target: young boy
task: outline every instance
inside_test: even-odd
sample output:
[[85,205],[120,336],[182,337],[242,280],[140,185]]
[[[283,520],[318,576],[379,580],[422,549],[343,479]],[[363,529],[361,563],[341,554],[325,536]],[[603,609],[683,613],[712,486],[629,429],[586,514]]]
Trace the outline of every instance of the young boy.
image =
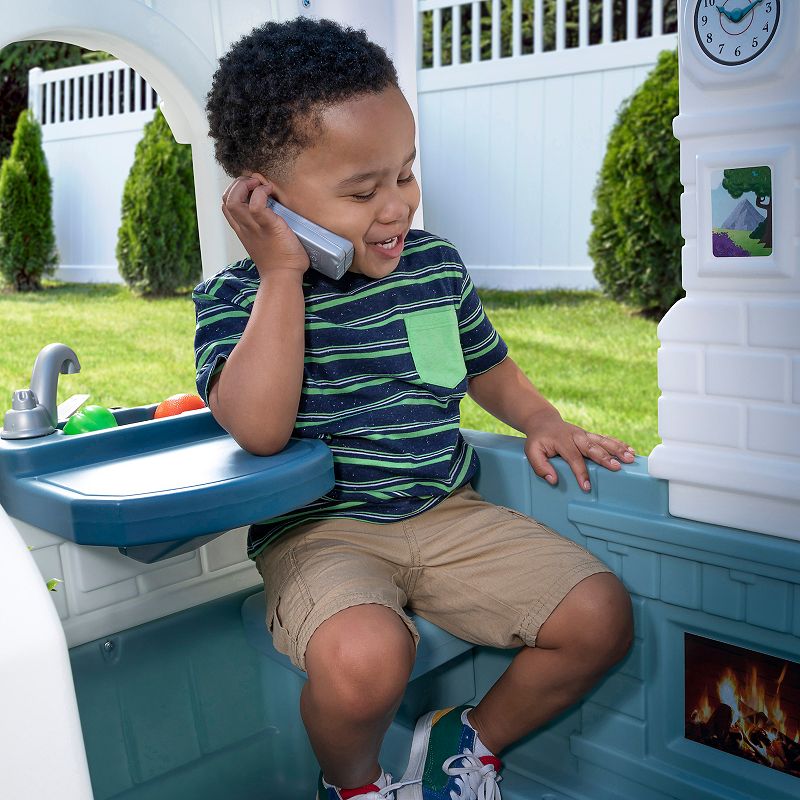
[[[459,433],[459,403],[465,393],[527,437],[525,451],[535,473],[554,485],[557,477],[547,458],[561,454],[585,491],[590,490],[584,455],[613,470],[634,457],[625,443],[568,425],[516,366],[489,320],[457,252],[449,243],[410,226],[421,195],[413,174],[415,125],[390,59],[363,32],[301,18],[285,23],[269,23],[245,36],[221,59],[206,103],[218,161],[235,180],[223,194],[222,211],[251,257],[224,269],[195,289],[197,385],[218,422],[246,449],[263,456],[281,451],[291,436],[320,438],[332,448],[336,484],[328,494],[298,511],[250,527],[247,549],[265,580],[268,625],[276,646],[309,675],[301,696],[301,714],[321,769],[317,800],[500,798],[498,753],[576,701],[627,651],[632,636],[629,596],[607,568],[584,550],[522,514],[486,502],[470,487],[478,459]],[[395,784],[377,762],[382,739],[401,701],[413,665],[418,634],[405,607],[470,642],[520,650],[505,673],[477,706],[433,711],[417,723],[407,773]],[[268,196],[354,243],[353,267],[337,282],[309,268],[309,259],[293,232],[266,205]]]

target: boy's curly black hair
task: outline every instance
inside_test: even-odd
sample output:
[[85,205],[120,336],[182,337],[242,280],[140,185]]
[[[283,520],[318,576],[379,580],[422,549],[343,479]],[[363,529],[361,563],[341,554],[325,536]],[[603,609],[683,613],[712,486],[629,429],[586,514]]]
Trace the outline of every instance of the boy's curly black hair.
[[326,106],[364,94],[378,93],[389,87],[398,85],[397,72],[384,49],[368,40],[364,31],[341,26],[329,20],[300,17],[284,23],[268,22],[238,40],[221,59],[206,100],[206,109],[217,160],[229,175],[235,176],[247,171],[258,171],[270,176],[282,176],[300,151],[311,144],[319,130],[321,113]]

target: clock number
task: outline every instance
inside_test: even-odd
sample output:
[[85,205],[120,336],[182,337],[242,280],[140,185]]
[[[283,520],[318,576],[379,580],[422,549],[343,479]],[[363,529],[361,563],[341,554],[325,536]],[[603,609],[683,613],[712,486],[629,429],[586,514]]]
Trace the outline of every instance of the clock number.
[[741,48],[739,47],[737,47],[734,52],[734,55],[738,57],[741,56]]
[[772,4],[771,2],[767,2],[766,5],[766,13],[772,13]]
[[724,49],[724,43],[719,45],[719,53],[722,54]]
[[713,43],[713,34],[710,32],[709,32],[706,37],[706,42],[710,44]]
[[758,46],[758,42],[757,38],[754,37],[753,39],[752,46],[753,48],[757,48]]
[[770,23],[766,22],[762,29],[764,31],[769,31],[769,24]]
[[715,7],[715,4],[716,0],[704,0],[704,7],[708,8],[709,7]]
[[703,15],[701,18],[702,22],[702,26],[706,26],[708,22],[708,18],[707,15]]

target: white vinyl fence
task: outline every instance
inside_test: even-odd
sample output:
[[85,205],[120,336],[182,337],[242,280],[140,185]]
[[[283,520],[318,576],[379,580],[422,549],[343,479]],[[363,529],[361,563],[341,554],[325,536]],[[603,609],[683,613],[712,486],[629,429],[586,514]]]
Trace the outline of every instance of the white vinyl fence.
[[153,89],[128,66],[118,60],[48,71],[34,69],[29,72],[29,105],[42,125],[43,145],[53,183],[53,212],[60,263],[56,275],[60,280],[91,282],[120,282],[115,253],[123,187],[133,161],[136,144],[141,138],[144,124],[152,118],[159,99]]
[[587,246],[596,178],[619,105],[639,86],[663,49],[675,49],[676,0],[508,0],[493,3],[420,0],[418,34],[418,102],[426,227],[456,243],[477,285],[504,288],[595,287]]
[[[478,285],[506,288],[594,287],[587,247],[595,181],[618,107],[642,81],[662,50],[676,47],[675,0],[502,0],[456,3],[445,0],[418,0],[417,50],[420,144],[426,228],[455,242]],[[122,191],[144,124],[152,118],[158,97],[143,79],[121,61],[30,73],[30,105],[43,127],[44,146],[54,186],[54,216],[61,263],[58,278],[83,281],[118,281],[115,252]]]

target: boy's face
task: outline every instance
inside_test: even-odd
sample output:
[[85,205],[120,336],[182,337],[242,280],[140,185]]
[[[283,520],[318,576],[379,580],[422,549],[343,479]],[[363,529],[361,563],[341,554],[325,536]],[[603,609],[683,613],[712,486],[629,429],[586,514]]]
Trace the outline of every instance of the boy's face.
[[354,254],[351,270],[377,279],[390,274],[398,265],[405,238],[420,200],[420,191],[412,170],[415,154],[415,125],[413,115],[402,93],[397,88],[391,87],[378,94],[367,94],[329,107],[321,113],[323,124],[316,142],[299,154],[284,181],[273,181],[275,198],[293,211],[353,242]]

